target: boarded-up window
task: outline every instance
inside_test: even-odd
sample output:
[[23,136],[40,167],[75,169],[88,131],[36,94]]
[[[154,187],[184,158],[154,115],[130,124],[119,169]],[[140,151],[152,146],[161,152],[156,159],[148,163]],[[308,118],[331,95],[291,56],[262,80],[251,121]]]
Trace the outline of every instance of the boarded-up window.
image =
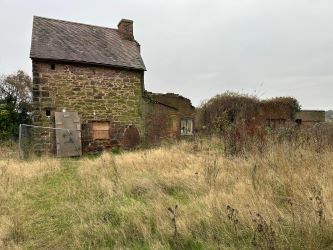
[[193,133],[193,121],[192,119],[184,118],[186,119],[181,119],[181,135],[192,135]]
[[92,139],[95,140],[109,140],[110,138],[110,122],[106,121],[93,121],[89,123],[91,124]]

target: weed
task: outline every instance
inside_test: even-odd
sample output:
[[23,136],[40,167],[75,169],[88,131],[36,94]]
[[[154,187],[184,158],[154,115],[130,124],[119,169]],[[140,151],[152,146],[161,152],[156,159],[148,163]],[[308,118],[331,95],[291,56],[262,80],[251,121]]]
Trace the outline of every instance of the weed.
[[21,219],[17,216],[12,216],[10,219],[9,229],[6,237],[4,240],[6,245],[10,243],[11,242],[15,242],[13,243],[20,244],[25,238],[23,229],[23,225]]
[[276,250],[276,239],[275,232],[272,227],[272,225],[267,223],[265,219],[258,213],[256,213],[253,219],[254,225],[255,223],[255,228],[253,233],[252,244],[255,248],[260,249]]
[[168,210],[171,213],[172,217],[171,219],[173,224],[173,231],[174,229],[173,236],[173,247],[174,249],[178,249],[177,240],[178,235],[177,226],[177,213],[178,205],[174,205],[176,206],[173,208],[169,207]]
[[292,216],[292,222],[294,230],[295,230],[296,226],[295,225],[295,216],[294,203],[292,199],[290,197],[289,199],[288,197],[287,202],[290,207],[290,211]]
[[319,226],[321,227],[323,222],[324,222],[324,202],[321,188],[315,186],[311,188],[311,193],[310,200],[314,202],[315,206],[315,214],[317,215],[318,219]]
[[216,158],[212,159],[210,158],[212,157],[208,157],[205,162],[204,174],[206,182],[209,186],[211,188],[215,185],[218,175],[221,170],[219,164],[218,166],[217,160]]
[[257,191],[257,181],[256,177],[257,173],[257,168],[258,168],[257,164],[254,164],[254,166],[251,171],[251,182],[254,190]]
[[229,205],[227,205],[227,217],[230,222],[232,222],[233,225],[236,231],[237,227],[237,226],[239,222],[238,215],[238,210],[234,208],[233,208]]

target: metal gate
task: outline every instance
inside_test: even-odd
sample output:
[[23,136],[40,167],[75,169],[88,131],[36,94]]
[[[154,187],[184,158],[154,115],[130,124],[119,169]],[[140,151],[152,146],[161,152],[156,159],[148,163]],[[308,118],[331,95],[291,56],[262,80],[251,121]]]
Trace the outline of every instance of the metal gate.
[[81,138],[81,126],[80,119],[77,112],[55,112],[55,124],[56,128],[61,128],[61,130],[56,130],[56,151],[58,157],[81,156],[82,155]]

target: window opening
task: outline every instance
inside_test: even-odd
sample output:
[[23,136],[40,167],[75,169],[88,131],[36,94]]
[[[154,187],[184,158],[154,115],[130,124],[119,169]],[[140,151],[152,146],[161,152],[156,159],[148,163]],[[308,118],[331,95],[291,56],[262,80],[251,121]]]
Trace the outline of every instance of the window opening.
[[46,116],[49,117],[51,116],[51,110],[50,109],[46,109],[45,112]]
[[192,135],[193,133],[193,120],[191,119],[183,118],[185,119],[181,119],[181,135]]

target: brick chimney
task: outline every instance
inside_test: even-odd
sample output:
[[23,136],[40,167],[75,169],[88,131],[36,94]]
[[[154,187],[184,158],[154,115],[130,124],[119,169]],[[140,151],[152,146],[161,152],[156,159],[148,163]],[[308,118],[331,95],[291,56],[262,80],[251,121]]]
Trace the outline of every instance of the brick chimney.
[[133,31],[133,21],[131,20],[126,19],[122,19],[118,24],[118,30],[124,40],[125,39],[130,40],[134,40]]

